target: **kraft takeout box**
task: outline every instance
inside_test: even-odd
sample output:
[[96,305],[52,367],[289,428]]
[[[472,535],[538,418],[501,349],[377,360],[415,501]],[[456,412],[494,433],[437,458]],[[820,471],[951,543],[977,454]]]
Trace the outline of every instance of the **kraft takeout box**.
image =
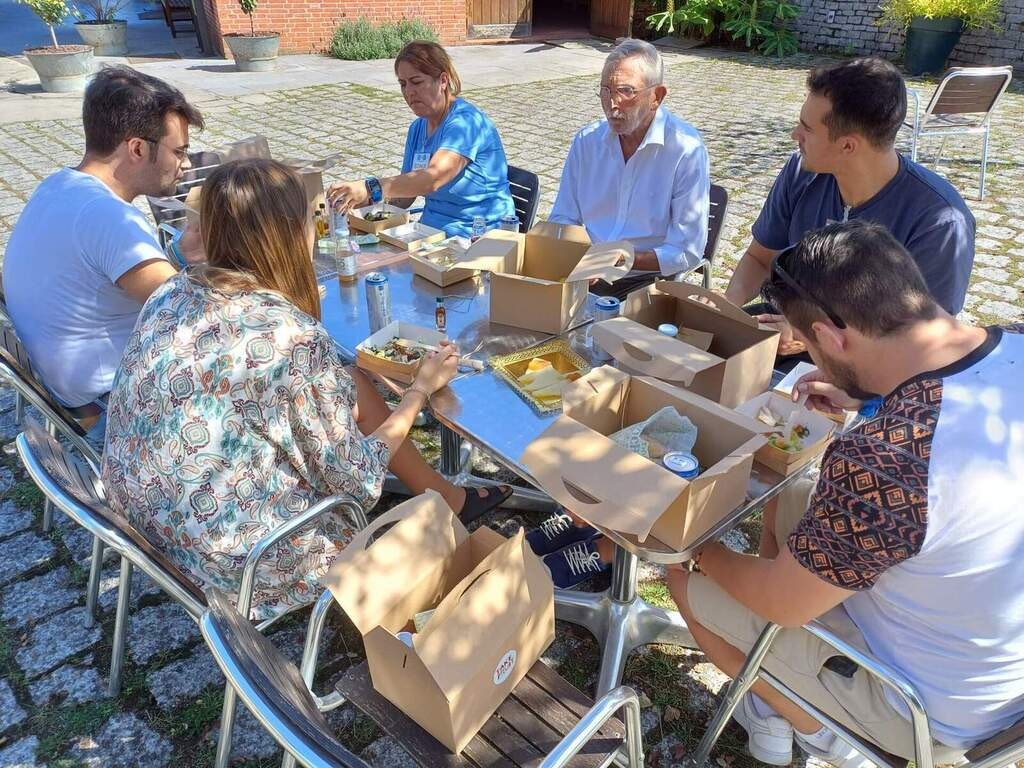
[[809,410],[802,405],[794,402],[788,397],[774,390],[761,394],[736,408],[737,412],[751,418],[754,423],[754,427],[760,429],[766,435],[771,433],[772,428],[757,419],[757,415],[762,407],[766,406],[784,421],[793,413],[797,414],[795,422],[808,428],[810,434],[803,440],[804,450],[795,452],[786,451],[768,442],[756,451],[755,461],[783,475],[792,474],[820,455],[831,439],[835,426],[833,421],[820,412]]
[[[417,275],[440,287],[446,287],[453,284],[473,277],[478,274],[478,270],[457,266],[455,262],[465,254],[467,249],[460,243],[464,238],[452,237],[409,254],[409,261],[413,271]],[[438,263],[438,258],[450,258],[452,263],[443,265]]]
[[634,248],[626,241],[592,244],[584,227],[546,222],[535,225],[527,234],[493,229],[471,246],[460,260],[459,267],[490,271],[490,321],[546,333],[561,333],[586,302],[590,279],[603,279],[611,282],[627,275],[634,261]]
[[[372,234],[379,234],[382,230],[389,229],[407,223],[409,219],[409,210],[387,203],[381,203],[353,209],[348,215],[350,229]],[[369,212],[382,210],[390,214],[386,219],[379,221],[369,221],[365,217]]]
[[[659,280],[653,285],[631,293],[623,302],[620,317],[596,323],[592,331],[594,340],[626,370],[680,386],[733,408],[769,388],[779,341],[779,332],[760,327],[756,320],[720,295],[696,285]],[[705,351],[682,340],[665,336],[656,330],[661,323],[671,323],[678,327],[712,334],[710,347]]]
[[[362,636],[373,688],[456,754],[471,740],[554,639],[553,589],[549,572],[527,544],[522,528],[509,540],[485,526],[469,534],[439,494],[430,491],[399,505],[375,520],[345,547],[323,580]],[[395,635],[400,631],[412,631],[413,616],[436,606],[436,610],[408,646]]]
[[419,361],[404,363],[393,361],[379,356],[369,351],[370,347],[381,347],[392,339],[398,338],[421,342],[434,346],[447,339],[446,335],[433,329],[426,328],[399,321],[393,321],[368,337],[356,346],[356,364],[359,368],[373,372],[402,383],[412,384],[419,366]]
[[[641,541],[650,536],[681,552],[745,500],[755,452],[767,441],[749,419],[707,399],[652,378],[635,377],[606,365],[569,384],[563,392],[563,414],[528,446],[521,459],[541,488],[558,502],[595,525],[635,536]],[[607,436],[642,421],[665,406],[673,406],[699,429],[694,452],[702,472],[689,482],[655,462],[617,445]]]

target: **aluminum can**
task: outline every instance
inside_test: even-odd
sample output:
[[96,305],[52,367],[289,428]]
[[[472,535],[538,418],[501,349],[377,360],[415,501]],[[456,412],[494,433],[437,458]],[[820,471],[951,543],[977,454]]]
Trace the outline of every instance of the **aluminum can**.
[[473,220],[471,240],[474,242],[484,235],[486,231],[486,219],[482,216],[475,216]]
[[[599,297],[595,300],[594,307],[594,323],[614,318],[619,316],[621,307],[620,300],[614,297]],[[595,363],[602,363],[607,362],[613,358],[590,335],[590,345],[592,352],[592,358]]]
[[669,470],[683,479],[690,480],[698,476],[700,471],[698,462],[695,456],[690,453],[679,451],[673,451],[665,454],[662,458],[663,465]]
[[380,272],[370,272],[365,279],[366,296],[369,324],[371,333],[375,333],[391,322],[391,306],[390,289],[387,276]]
[[500,229],[508,231],[517,232],[519,231],[519,220],[517,216],[512,214],[502,216],[500,223]]

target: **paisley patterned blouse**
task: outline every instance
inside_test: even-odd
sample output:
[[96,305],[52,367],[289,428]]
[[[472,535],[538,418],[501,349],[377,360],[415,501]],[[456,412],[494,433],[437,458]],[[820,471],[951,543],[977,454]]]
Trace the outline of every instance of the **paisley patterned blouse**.
[[[353,495],[368,511],[378,500],[390,455],[384,442],[361,436],[354,418],[355,386],[324,327],[277,294],[260,291],[226,295],[199,284],[180,274],[161,286],[146,302],[128,344],[110,396],[102,474],[110,504],[202,587],[214,585],[236,596],[246,554],[267,533],[319,499],[340,491]],[[354,533],[341,515],[328,518],[317,528],[288,540],[266,556],[257,574],[252,618],[264,620],[316,599],[318,579]]]

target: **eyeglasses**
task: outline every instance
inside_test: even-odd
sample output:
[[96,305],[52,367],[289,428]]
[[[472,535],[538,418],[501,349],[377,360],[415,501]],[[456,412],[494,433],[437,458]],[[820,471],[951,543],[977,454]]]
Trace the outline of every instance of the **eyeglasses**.
[[[186,147],[176,148],[166,147],[173,152],[179,161],[184,161],[188,160],[188,145],[184,146]],[[157,146],[163,146],[160,140],[155,139],[148,137],[139,137],[143,140]]]
[[842,329],[846,328],[845,322],[824,302],[818,299],[796,281],[794,277],[786,271],[782,263],[784,259],[794,252],[798,246],[790,246],[778,254],[771,264],[771,278],[773,282],[778,278],[804,300],[817,305],[837,328]]
[[633,100],[642,92],[657,87],[653,85],[638,89],[627,85],[618,86],[613,89],[611,87],[602,85],[598,91],[598,95],[604,100],[610,100],[613,94],[617,97],[620,102],[628,102]]

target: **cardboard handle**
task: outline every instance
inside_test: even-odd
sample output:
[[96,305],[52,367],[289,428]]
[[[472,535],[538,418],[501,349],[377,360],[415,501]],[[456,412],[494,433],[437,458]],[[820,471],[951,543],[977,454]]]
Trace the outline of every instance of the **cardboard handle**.
[[561,476],[561,481],[568,493],[575,499],[583,503],[592,505],[602,503],[600,500],[587,493],[581,488],[565,478],[564,476]]
[[715,311],[724,316],[750,327],[757,327],[757,322],[753,317],[721,295],[695,284],[685,283],[676,283],[684,286],[684,293],[678,295],[684,300]]
[[644,351],[631,342],[623,342],[622,346],[622,350],[635,359],[642,362],[649,362],[654,359],[652,355]]
[[461,602],[469,591],[472,589],[486,576],[492,572],[492,569],[488,568],[475,576],[472,581],[460,594],[456,602]]

